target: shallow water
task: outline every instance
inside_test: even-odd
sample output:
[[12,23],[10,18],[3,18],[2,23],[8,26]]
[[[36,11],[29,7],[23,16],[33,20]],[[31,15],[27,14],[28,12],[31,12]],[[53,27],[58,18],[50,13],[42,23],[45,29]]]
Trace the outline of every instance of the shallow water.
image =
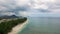
[[60,34],[60,18],[56,17],[52,18],[52,17],[47,18],[49,17],[43,18],[45,17],[30,17],[29,20],[30,20],[28,25],[20,32],[17,34]]

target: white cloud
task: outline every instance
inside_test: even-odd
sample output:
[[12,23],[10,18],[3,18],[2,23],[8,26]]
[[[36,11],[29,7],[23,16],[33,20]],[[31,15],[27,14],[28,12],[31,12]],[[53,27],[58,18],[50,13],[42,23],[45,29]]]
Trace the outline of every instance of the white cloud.
[[0,12],[1,15],[15,15],[15,13],[11,12]]
[[18,14],[19,12],[19,16],[24,16],[24,17],[28,16],[28,12],[24,11],[23,12],[19,11]]
[[28,4],[27,3],[30,1],[28,0],[16,0],[16,4],[19,6],[23,6]]
[[[36,15],[36,14],[47,14],[48,13],[48,14],[57,14],[60,13],[60,0],[0,0],[0,13],[2,12],[2,14],[6,14],[7,15],[9,13],[9,9],[11,11],[11,8],[13,10],[13,9],[16,10],[16,12],[18,12],[19,13],[19,15],[21,14],[22,15],[24,16],[35,14]],[[22,11],[17,11],[18,9],[16,10],[17,7],[21,7],[24,8],[24,7],[28,6],[27,8],[29,8],[29,9],[27,9],[28,11],[24,11],[22,12]],[[38,11],[42,9],[44,10],[47,10],[45,13],[43,11]],[[12,14],[15,14],[15,13],[10,12],[10,14],[12,15]],[[50,12],[47,12],[47,11],[50,11]],[[40,9],[38,10],[38,9]],[[4,13],[4,12],[6,12]],[[20,9],[20,8],[19,8]],[[22,9],[21,9],[22,10]],[[2,11],[3,11],[3,12]]]
[[32,1],[28,4],[31,8],[36,9],[48,9],[49,6],[48,6],[51,2],[51,4],[55,3],[55,0],[30,0]]

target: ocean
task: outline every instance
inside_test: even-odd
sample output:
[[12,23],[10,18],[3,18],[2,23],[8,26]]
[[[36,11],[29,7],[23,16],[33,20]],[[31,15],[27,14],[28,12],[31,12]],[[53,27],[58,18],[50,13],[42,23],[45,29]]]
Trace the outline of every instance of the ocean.
[[24,29],[20,32],[17,33],[20,34],[60,34],[60,17],[29,17],[28,20],[29,18],[29,23],[27,24],[25,28],[22,28]]

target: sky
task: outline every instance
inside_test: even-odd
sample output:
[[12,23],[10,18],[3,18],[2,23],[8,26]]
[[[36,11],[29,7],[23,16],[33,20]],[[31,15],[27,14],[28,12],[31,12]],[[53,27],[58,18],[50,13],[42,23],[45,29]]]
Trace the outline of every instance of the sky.
[[27,17],[29,16],[32,17],[60,17],[60,0],[0,0],[0,16],[5,15],[14,15]]

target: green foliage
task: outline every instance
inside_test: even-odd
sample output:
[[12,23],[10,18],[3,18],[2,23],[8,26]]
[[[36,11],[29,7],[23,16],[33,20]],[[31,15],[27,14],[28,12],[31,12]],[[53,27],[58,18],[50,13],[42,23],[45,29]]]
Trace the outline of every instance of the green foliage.
[[0,20],[2,20],[1,17]]
[[28,19],[26,18],[22,18],[24,19],[20,19],[8,21],[0,23],[0,34],[6,34],[11,31],[13,27],[17,25],[26,21]]

